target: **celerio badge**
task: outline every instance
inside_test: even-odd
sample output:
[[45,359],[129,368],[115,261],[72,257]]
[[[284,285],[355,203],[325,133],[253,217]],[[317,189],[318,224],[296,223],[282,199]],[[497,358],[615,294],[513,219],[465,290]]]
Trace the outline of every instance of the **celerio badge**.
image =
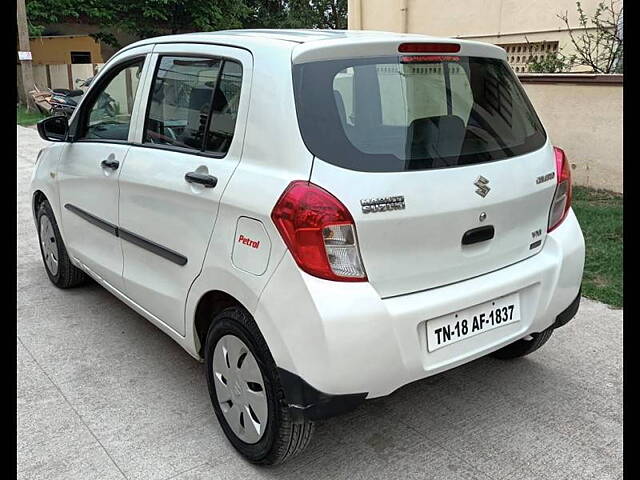
[[491,189],[487,185],[490,181],[481,175],[475,180],[474,184],[477,188],[478,187],[475,191],[477,194],[484,198],[488,194]]

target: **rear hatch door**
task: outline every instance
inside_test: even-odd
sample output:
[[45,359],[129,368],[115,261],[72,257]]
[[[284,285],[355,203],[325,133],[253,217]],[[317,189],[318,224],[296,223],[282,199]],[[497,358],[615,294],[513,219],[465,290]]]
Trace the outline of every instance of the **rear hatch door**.
[[543,128],[515,75],[504,60],[473,55],[387,55],[320,60],[294,65],[294,81],[298,119],[304,142],[315,157],[310,180],[342,200],[354,217],[361,255],[369,281],[384,298],[446,285],[490,272],[539,253],[545,239],[550,204],[555,190],[555,170],[554,155]]

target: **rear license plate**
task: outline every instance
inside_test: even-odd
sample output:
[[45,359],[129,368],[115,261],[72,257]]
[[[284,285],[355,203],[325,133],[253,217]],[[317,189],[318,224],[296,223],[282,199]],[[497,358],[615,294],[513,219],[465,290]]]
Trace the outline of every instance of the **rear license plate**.
[[520,321],[519,295],[515,293],[431,320],[426,322],[427,338],[427,348],[430,353],[443,347],[505,325]]

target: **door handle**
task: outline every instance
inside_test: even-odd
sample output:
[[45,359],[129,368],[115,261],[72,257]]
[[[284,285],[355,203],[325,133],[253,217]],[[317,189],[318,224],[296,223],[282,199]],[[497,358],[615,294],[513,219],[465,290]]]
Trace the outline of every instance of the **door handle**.
[[185,174],[185,180],[189,183],[193,183],[200,184],[208,188],[214,188],[217,184],[218,179],[214,176],[209,175],[196,172],[189,172]]
[[119,166],[119,161],[111,159],[106,159],[101,161],[101,167],[106,168],[112,169],[113,170],[117,170]]

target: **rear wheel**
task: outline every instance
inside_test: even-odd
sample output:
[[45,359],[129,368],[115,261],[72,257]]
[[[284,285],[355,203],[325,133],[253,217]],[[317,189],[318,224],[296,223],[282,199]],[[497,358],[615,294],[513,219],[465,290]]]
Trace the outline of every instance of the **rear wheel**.
[[87,277],[83,272],[72,264],[70,260],[62,239],[51,207],[46,199],[39,204],[36,217],[38,229],[40,248],[44,265],[49,278],[53,284],[60,288],[69,288],[83,283]]
[[205,359],[207,380],[211,399],[215,413],[224,432],[231,444],[249,461],[259,464],[278,464],[298,454],[309,444],[314,428],[314,423],[305,419],[296,421],[292,419],[286,402],[274,361],[262,336],[250,315],[241,307],[230,307],[219,313],[214,319],[208,332],[205,345]]
[[519,340],[496,351],[491,354],[493,356],[500,359],[512,359],[525,356],[535,351],[544,345],[552,335],[554,328],[550,326],[549,328],[539,333],[530,334],[530,338]]

